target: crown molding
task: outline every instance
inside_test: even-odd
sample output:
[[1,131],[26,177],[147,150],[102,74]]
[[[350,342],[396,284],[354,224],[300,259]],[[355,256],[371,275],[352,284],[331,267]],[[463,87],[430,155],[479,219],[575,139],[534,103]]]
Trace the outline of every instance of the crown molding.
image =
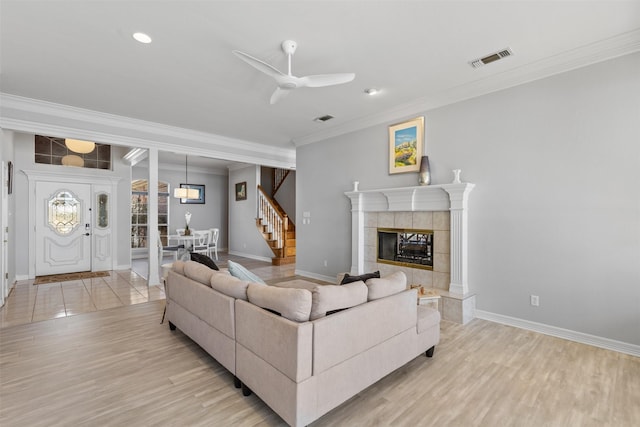
[[113,145],[143,148],[156,148],[160,150],[183,153],[231,161],[284,168],[291,168],[295,166],[295,148],[283,148],[182,128],[105,113],[29,98],[4,93],[0,93],[0,128],[23,132],[29,132],[54,136],[92,140]]
[[415,116],[418,112],[422,112],[491,93],[608,60],[640,51],[640,29],[638,29],[565,52],[512,69],[461,85],[436,92],[380,113],[353,120],[328,129],[297,138],[291,139],[296,147],[303,146],[374,126],[398,121],[405,118]]

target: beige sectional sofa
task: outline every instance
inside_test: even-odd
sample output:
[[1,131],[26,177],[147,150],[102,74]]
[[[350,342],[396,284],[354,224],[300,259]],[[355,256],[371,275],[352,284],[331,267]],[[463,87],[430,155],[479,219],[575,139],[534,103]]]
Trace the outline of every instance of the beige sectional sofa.
[[406,279],[401,272],[391,277],[339,286],[325,286],[305,281],[295,280],[270,286],[246,282],[232,277],[226,272],[205,271],[199,264],[190,261],[186,263],[177,262],[167,278],[167,318],[172,329],[178,327],[230,371],[241,384],[245,395],[253,391],[291,426],[307,425],[321,416],[424,352],[430,357],[440,337],[440,315],[437,311],[417,304],[416,290],[406,290]]

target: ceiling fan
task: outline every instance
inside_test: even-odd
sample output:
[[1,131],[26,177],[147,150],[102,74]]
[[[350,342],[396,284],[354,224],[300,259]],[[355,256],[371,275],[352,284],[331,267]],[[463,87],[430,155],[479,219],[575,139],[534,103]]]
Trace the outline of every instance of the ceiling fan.
[[291,59],[297,48],[297,42],[290,40],[286,40],[281,44],[282,50],[288,55],[288,74],[283,73],[271,65],[240,51],[232,50],[235,55],[250,65],[262,72],[274,78],[278,86],[270,98],[270,104],[274,104],[288,95],[294,89],[305,87],[322,87],[348,83],[356,77],[354,73],[323,74],[300,77],[293,76],[291,72]]

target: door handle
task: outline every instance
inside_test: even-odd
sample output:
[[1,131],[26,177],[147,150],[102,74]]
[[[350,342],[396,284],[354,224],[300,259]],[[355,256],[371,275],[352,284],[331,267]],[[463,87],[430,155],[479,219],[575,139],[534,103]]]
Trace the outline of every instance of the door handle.
[[88,236],[90,235],[90,233],[86,233],[83,235]]

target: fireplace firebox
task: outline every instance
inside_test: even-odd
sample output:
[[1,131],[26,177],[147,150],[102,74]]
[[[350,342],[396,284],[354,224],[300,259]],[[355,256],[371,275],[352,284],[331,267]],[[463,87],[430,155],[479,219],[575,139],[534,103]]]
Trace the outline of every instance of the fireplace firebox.
[[399,229],[386,228],[377,228],[377,235],[378,246],[377,257],[377,262],[431,270],[433,269],[433,243],[434,235],[433,230]]

